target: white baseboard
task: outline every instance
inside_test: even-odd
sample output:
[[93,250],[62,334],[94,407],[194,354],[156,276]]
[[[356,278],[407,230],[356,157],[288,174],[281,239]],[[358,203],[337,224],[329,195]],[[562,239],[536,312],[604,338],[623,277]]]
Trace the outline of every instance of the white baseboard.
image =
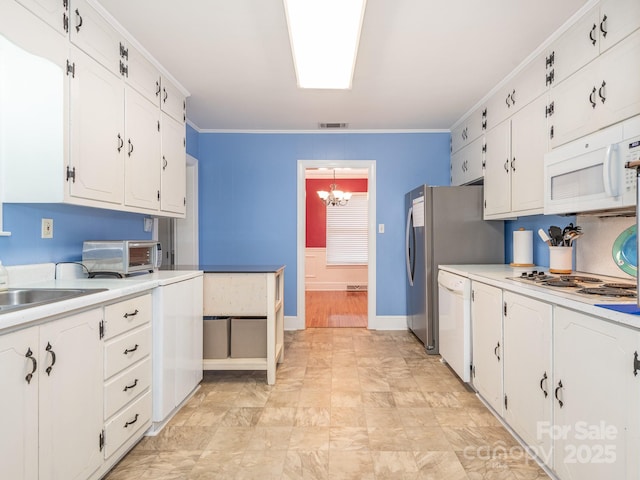
[[[400,316],[377,316],[368,324],[368,329],[373,330],[407,330],[407,321],[406,316]],[[284,321],[284,330],[305,330],[305,324],[304,320],[297,317],[285,316]]]
[[403,315],[397,316],[378,316],[374,317],[373,321],[367,327],[372,330],[407,330],[407,317]]

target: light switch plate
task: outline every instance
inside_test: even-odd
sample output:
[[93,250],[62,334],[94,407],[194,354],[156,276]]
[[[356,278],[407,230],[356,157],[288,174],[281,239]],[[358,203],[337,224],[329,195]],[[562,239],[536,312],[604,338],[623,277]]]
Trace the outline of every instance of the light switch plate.
[[41,238],[45,239],[52,238],[53,238],[53,219],[42,218],[41,229]]
[[148,217],[147,217],[145,218],[144,219],[144,227],[143,227],[145,232],[151,232],[153,227],[153,219]]

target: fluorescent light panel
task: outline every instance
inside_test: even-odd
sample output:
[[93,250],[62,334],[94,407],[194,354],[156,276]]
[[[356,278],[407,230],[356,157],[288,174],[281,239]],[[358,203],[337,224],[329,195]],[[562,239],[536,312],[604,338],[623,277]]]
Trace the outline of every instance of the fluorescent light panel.
[[283,0],[286,13],[293,56],[299,88],[336,89],[349,89],[351,86],[366,0]]

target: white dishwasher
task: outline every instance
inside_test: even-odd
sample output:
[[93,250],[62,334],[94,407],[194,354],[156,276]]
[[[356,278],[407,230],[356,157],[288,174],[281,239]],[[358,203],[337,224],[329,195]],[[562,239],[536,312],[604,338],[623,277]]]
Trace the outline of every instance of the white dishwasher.
[[442,357],[465,383],[470,381],[471,350],[471,315],[470,311],[471,283],[470,279],[441,270],[438,275],[439,293],[439,352]]

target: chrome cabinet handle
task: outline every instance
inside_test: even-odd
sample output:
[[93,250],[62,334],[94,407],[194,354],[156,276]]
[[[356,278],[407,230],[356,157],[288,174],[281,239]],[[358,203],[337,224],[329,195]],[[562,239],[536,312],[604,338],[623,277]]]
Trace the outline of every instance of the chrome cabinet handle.
[[138,309],[135,309],[134,312],[130,313],[126,313],[122,316],[126,319],[130,317],[136,316],[139,312]]
[[168,97],[168,93],[165,87],[163,90],[164,95],[163,102],[166,103]]
[[33,353],[31,349],[29,347],[28,350],[25,355],[27,359],[31,360],[32,364],[32,371],[27,374],[25,378],[25,379],[29,385],[33,377],[33,374],[36,372],[37,368],[37,362],[35,358],[33,357]]
[[130,158],[133,151],[134,151],[134,147],[133,144],[130,139],[128,139],[128,143],[129,147],[128,151],[128,155]]
[[516,171],[515,164],[516,158],[514,157],[511,162],[511,168],[514,173]]
[[494,353],[498,360],[499,362],[500,360],[500,353],[499,355],[498,351],[500,347],[500,343],[498,341],[497,345],[494,350]]
[[158,81],[156,81],[156,90],[155,95],[158,96],[159,96],[161,91],[160,82]]
[[504,168],[507,173],[509,173],[509,159],[507,159],[504,164]]
[[139,346],[138,344],[135,344],[134,348],[130,349],[125,349],[124,354],[127,355],[130,353],[137,351],[137,350]]
[[117,149],[118,153],[120,153],[124,145],[124,141],[119,133],[118,134],[117,136],[118,140],[118,145]]
[[52,368],[56,362],[56,355],[52,348],[51,344],[48,341],[46,348],[45,348],[47,352],[51,354],[52,358],[52,361],[50,365],[45,370],[49,377],[52,370]]
[[163,165],[162,167],[163,171],[166,170],[168,163],[165,156],[163,156]]

